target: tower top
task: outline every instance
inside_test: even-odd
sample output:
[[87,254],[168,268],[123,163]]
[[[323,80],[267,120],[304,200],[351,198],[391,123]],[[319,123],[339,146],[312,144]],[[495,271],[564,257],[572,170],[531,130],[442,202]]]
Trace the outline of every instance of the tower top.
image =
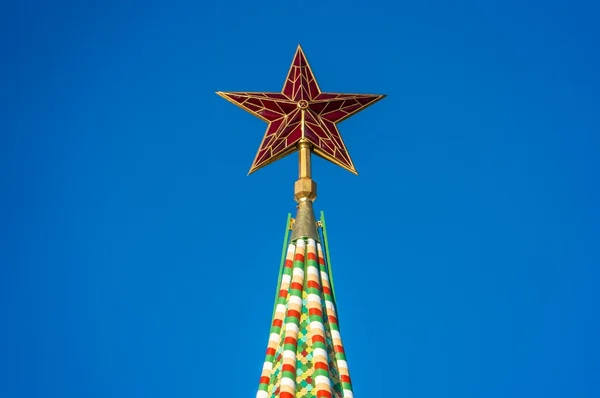
[[[310,397],[329,398],[353,398],[352,385],[339,329],[324,216],[317,225],[312,205],[317,195],[317,184],[312,180],[311,153],[318,155],[355,174],[356,170],[337,128],[337,124],[381,99],[385,95],[363,94],[343,94],[322,92],[315,79],[302,48],[298,46],[281,93],[255,92],[217,92],[217,94],[267,122],[267,130],[248,174],[294,152],[299,152],[299,179],[295,182],[294,199],[298,202],[296,219],[288,215],[274,311],[267,349],[256,398],[306,398]],[[319,227],[322,233],[324,247],[320,241]],[[288,240],[290,227],[293,235]]]
[[312,204],[317,195],[317,184],[311,179],[311,152],[355,174],[357,172],[337,127],[339,123],[385,97],[380,94],[346,94],[322,92],[316,80],[301,46],[298,46],[281,92],[216,92],[222,97],[267,122],[268,126],[264,137],[250,169],[249,174],[294,152],[299,151],[299,178],[295,184],[294,197],[298,204],[298,214],[294,224],[292,241],[301,237],[319,240]]

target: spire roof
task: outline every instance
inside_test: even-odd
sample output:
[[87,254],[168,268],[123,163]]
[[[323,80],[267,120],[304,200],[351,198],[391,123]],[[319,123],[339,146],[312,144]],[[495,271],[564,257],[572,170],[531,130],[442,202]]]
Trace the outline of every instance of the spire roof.
[[278,287],[278,295],[258,391],[256,398],[349,398],[353,397],[351,381],[337,318],[336,305],[330,280],[330,271],[326,264],[321,243],[311,239],[299,238],[289,244],[282,274]]

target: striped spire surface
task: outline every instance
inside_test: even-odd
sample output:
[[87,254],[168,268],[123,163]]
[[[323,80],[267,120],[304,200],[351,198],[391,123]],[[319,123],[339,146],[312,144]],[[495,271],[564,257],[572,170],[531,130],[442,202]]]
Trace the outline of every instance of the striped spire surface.
[[352,386],[340,333],[336,311],[336,305],[330,281],[330,274],[319,242],[309,238],[300,238],[289,243],[282,274],[278,284],[278,291],[265,359],[256,398],[353,398]]

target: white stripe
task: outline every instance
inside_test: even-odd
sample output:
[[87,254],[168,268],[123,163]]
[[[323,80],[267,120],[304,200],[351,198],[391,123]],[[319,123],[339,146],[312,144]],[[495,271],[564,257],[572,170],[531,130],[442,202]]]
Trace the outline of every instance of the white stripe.
[[284,350],[282,354],[283,358],[295,359],[296,357],[296,355],[294,351],[288,350]]
[[353,397],[353,392],[349,390],[345,389],[343,391],[343,398],[353,398],[354,396]]
[[308,244],[309,246],[313,246],[313,247],[317,245],[315,245],[316,241],[313,239],[309,238],[308,240]]
[[276,333],[272,333],[269,338],[269,341],[273,341],[277,343],[281,342],[280,341],[280,335]]
[[310,328],[313,329],[319,329],[323,331],[324,331],[324,327],[322,323],[317,321],[314,321],[310,323]]
[[272,370],[273,364],[272,362],[265,362],[263,366],[263,370],[270,370],[268,371]]
[[293,274],[294,276],[298,276],[302,277],[304,276],[304,272],[302,268],[298,267],[293,269]]
[[283,385],[291,387],[293,389],[295,389],[295,382],[291,379],[287,377],[282,377],[281,380],[281,385]]
[[308,268],[307,266],[307,273],[313,275],[318,276],[319,274],[319,272],[317,268],[313,266],[309,266]]
[[331,386],[331,384],[330,379],[326,376],[325,376],[320,375],[315,377],[315,384],[326,384],[330,386]]
[[329,279],[327,273],[323,272],[321,272],[321,278],[324,280],[329,281]]
[[341,340],[341,337],[339,332],[335,330],[331,330],[331,334],[333,339],[336,339]]
[[285,283],[289,284],[291,280],[291,275],[285,274],[283,275],[282,276],[282,284]]
[[326,300],[326,308],[330,310],[334,310],[334,306],[332,302],[328,300]]
[[301,247],[303,248],[305,247],[305,243],[304,240],[300,239],[296,241],[296,245],[297,247]]
[[314,294],[308,294],[307,297],[308,302],[316,302],[320,304],[321,304],[321,299],[318,295]]
[[268,397],[268,393],[267,391],[259,390],[257,393],[256,398],[266,398]]
[[314,348],[313,353],[313,358],[320,356],[327,358],[327,354],[325,350],[321,348]]
[[337,360],[337,364],[339,368],[343,368],[347,370],[348,370],[348,366],[346,361],[344,360]]
[[287,249],[288,254],[291,253],[293,253],[295,250],[295,246],[292,244],[291,243],[288,247],[288,251]]
[[283,304],[278,304],[276,307],[276,313],[281,313],[285,314],[286,308],[287,307]]
[[291,322],[286,324],[286,332],[289,331],[293,331],[297,334],[299,329],[297,325]]
[[302,298],[298,296],[294,295],[293,295],[289,297],[289,302],[293,304],[301,305],[302,303]]

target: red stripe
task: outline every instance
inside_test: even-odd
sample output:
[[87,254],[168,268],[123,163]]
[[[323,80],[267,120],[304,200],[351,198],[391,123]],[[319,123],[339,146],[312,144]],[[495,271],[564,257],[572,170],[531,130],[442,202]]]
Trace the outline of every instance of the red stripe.
[[309,280],[307,284],[308,287],[311,288],[319,289],[320,287],[319,283],[315,281]]
[[281,392],[280,394],[280,398],[295,398],[294,395],[288,392]]
[[309,252],[307,256],[308,260],[315,260],[316,262],[317,258],[317,255],[315,253]]
[[328,317],[328,318],[331,323],[335,323],[337,326],[337,318],[331,315],[329,316]]
[[328,367],[326,363],[320,362],[316,362],[315,364],[315,368],[318,369],[324,370],[328,370]]
[[297,340],[293,337],[287,337],[284,339],[284,343],[287,344],[293,344],[295,347],[297,344]]
[[271,347],[267,348],[267,355],[271,355],[274,356],[276,352],[276,349]]
[[284,364],[282,368],[282,371],[288,371],[294,373],[295,373],[296,370],[294,366],[289,364]]
[[283,321],[284,320],[279,319],[275,319],[273,322],[273,326],[280,327],[282,327]]
[[324,259],[323,257],[319,257],[319,264],[321,265],[325,265]]
[[296,261],[300,261],[304,262],[304,255],[302,254],[296,253],[295,256],[294,260]]
[[280,290],[279,295],[279,297],[283,297],[283,298],[287,297],[287,291],[285,290]]
[[325,341],[324,337],[316,334],[313,334],[312,338],[313,342],[318,342],[325,343]]
[[291,285],[291,289],[300,290],[302,290],[303,286],[302,284],[297,282],[293,282]]
[[318,392],[317,390],[317,398],[332,398],[332,394],[327,391],[323,390],[319,390]]
[[315,363],[315,368],[318,369],[329,370],[326,363],[324,362],[320,362]]
[[351,383],[351,380],[349,376],[345,375],[341,375],[341,378],[342,382]]
[[344,351],[343,347],[338,345],[334,345],[334,349],[336,353],[344,353]]
[[260,384],[266,384],[268,385],[270,381],[270,377],[266,376],[262,376],[260,379]]
[[323,286],[323,292],[326,294],[331,295],[331,291],[327,286]]
[[322,311],[320,309],[316,308],[311,308],[313,309],[309,309],[309,316],[317,315],[318,316],[322,316]]
[[285,266],[287,268],[292,268],[293,266],[293,261],[290,259],[286,259]]
[[298,319],[300,319],[300,312],[299,312],[296,310],[289,309],[288,312],[288,317],[294,317]]

